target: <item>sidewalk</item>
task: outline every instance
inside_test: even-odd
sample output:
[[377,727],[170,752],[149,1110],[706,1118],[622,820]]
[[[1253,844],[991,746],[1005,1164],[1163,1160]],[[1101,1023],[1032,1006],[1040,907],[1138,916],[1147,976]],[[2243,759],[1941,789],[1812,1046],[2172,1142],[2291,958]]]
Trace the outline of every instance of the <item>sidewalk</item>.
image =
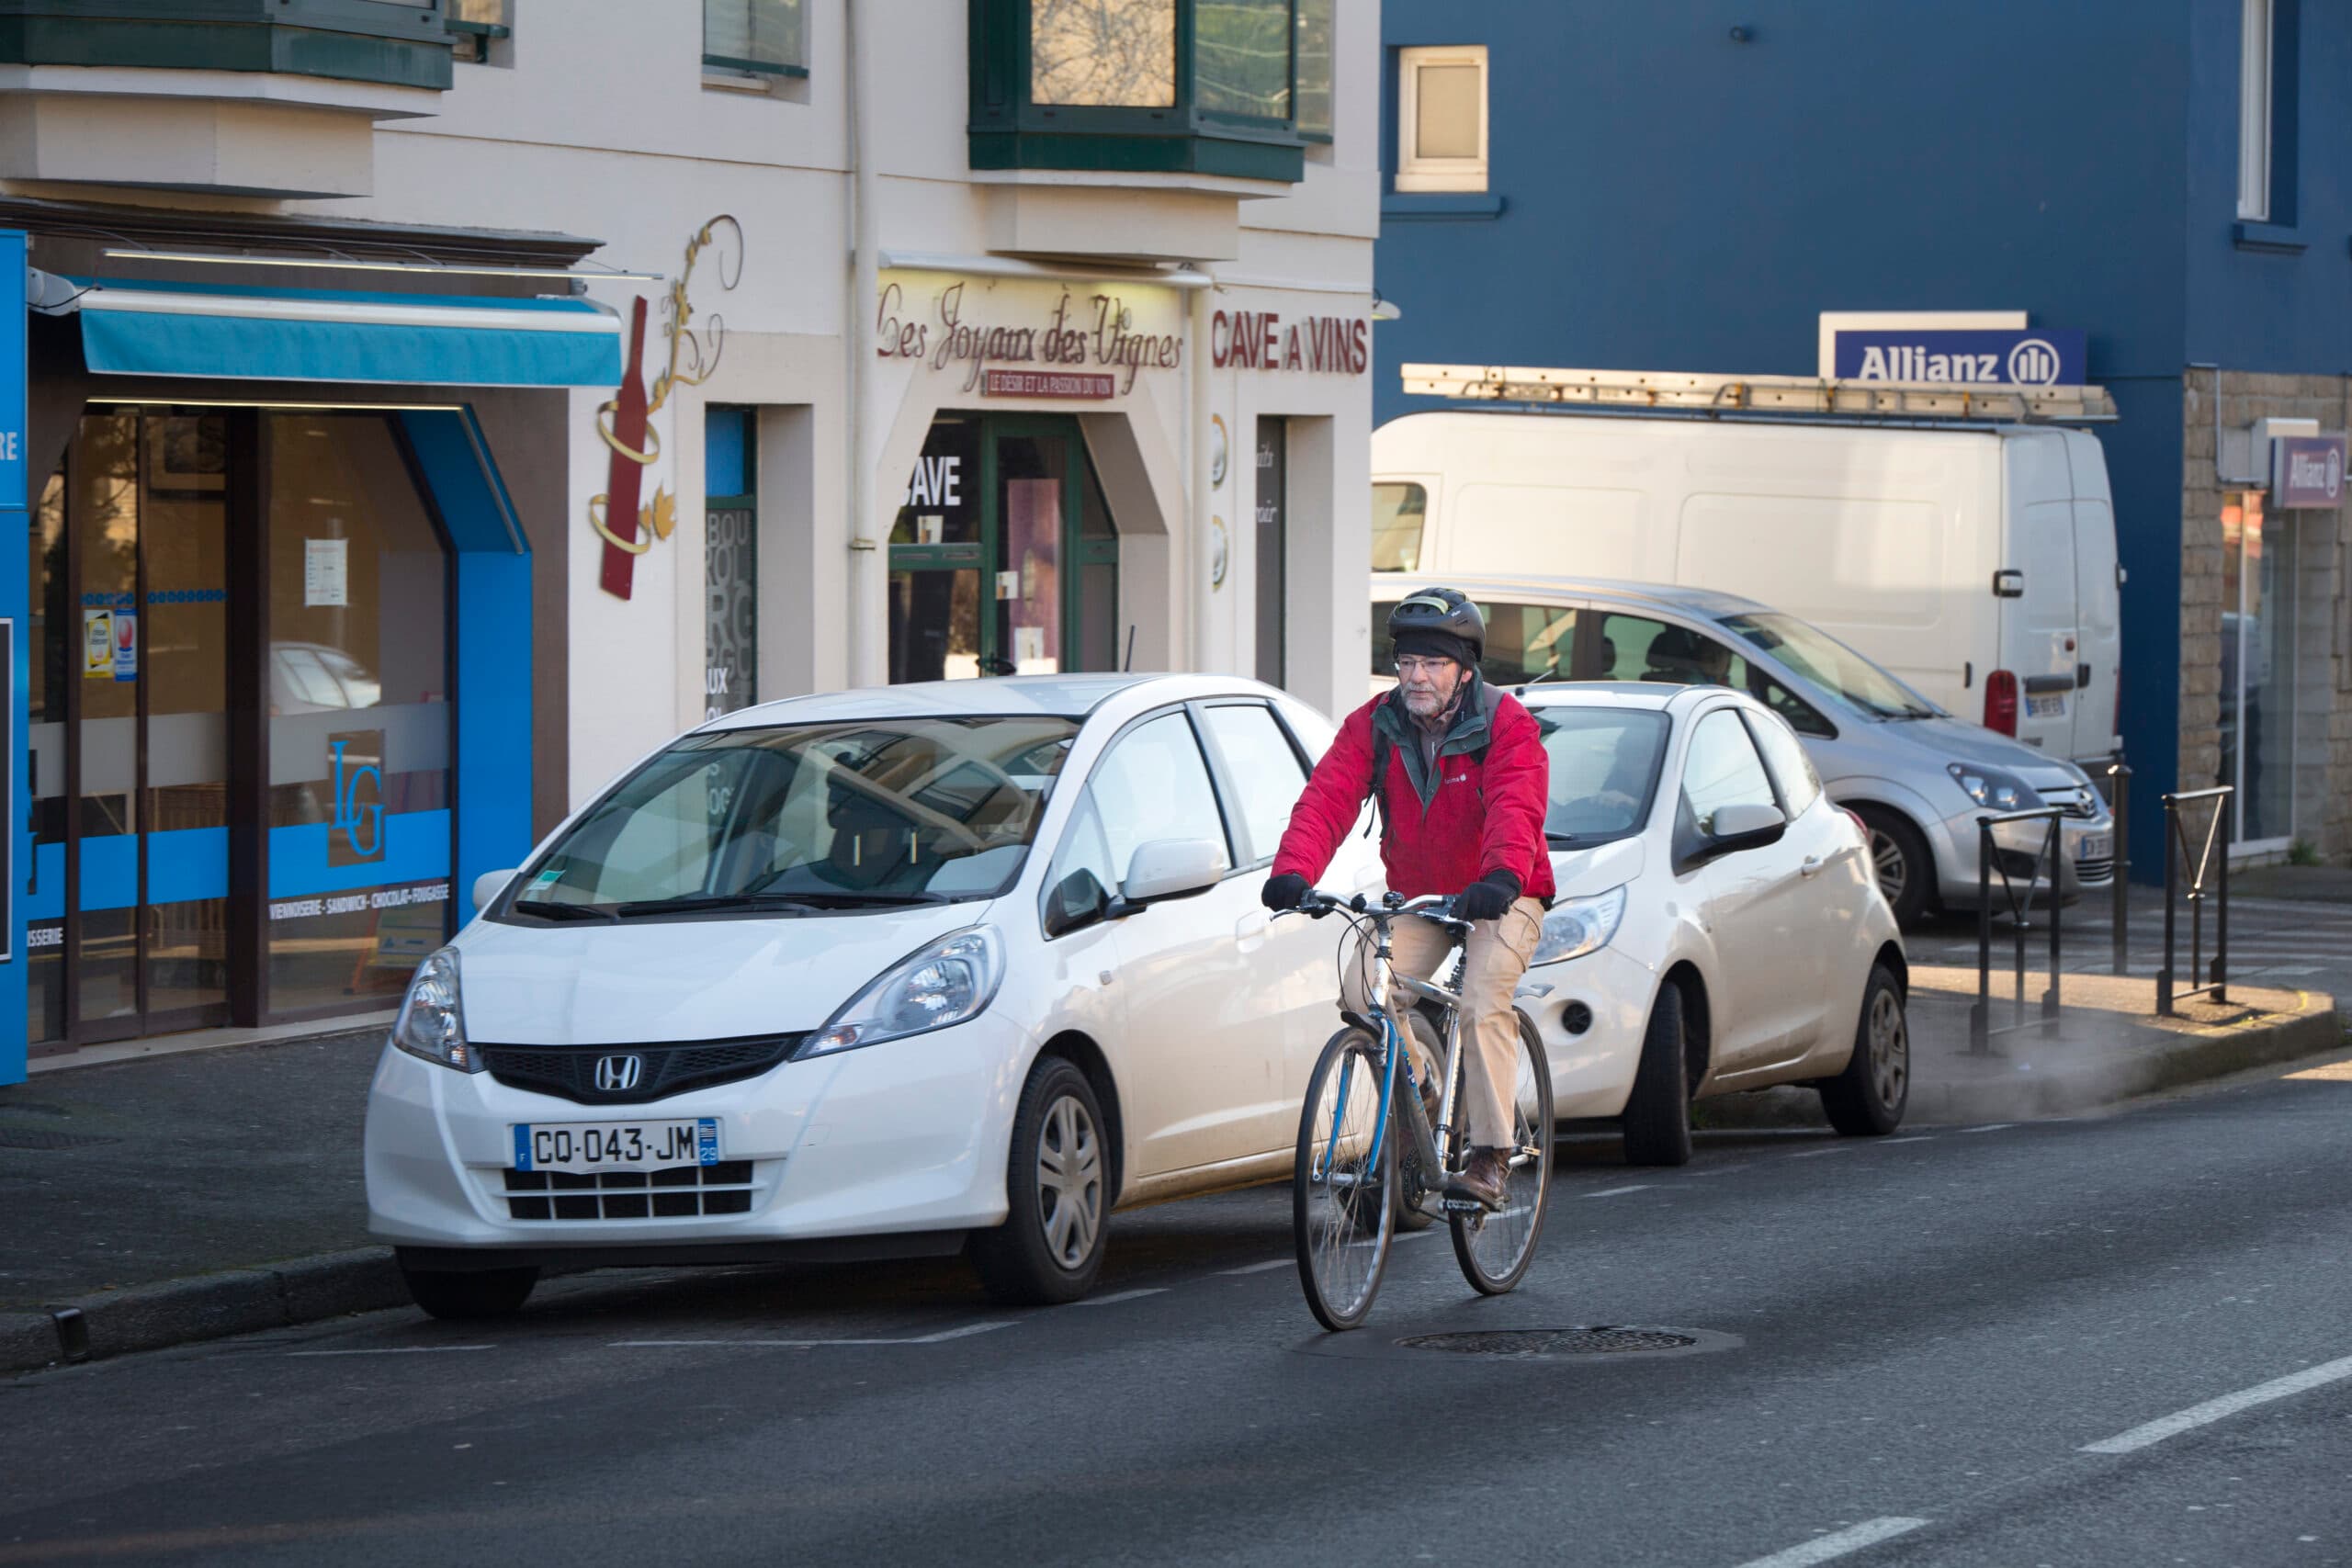
[[[1975,968],[1914,964],[1908,1015],[1913,1050],[1906,1124],[1972,1122],[2069,1114],[2115,1104],[2136,1096],[2338,1048],[2346,1043],[2346,1026],[2328,993],[2231,984],[2228,1003],[2183,998],[2177,1018],[2156,1018],[2153,979],[2065,972],[2061,978],[2061,1016],[2055,1028],[2034,1028],[1995,1036],[1982,1055],[1971,1049],[1969,1021],[1978,986]],[[1700,1102],[1694,1119],[1709,1128],[1827,1125],[1816,1092],[1781,1089]],[[2014,971],[1999,969],[1996,949],[1990,1024],[2007,1030],[2016,1019]],[[2028,971],[2024,1017],[2038,1021],[2048,972]]]
[[[375,1026],[327,1037],[141,1058],[41,1074],[0,1094],[0,1373],[67,1359],[118,1354],[406,1303],[388,1250],[368,1241],[359,1150],[366,1096],[383,1032]],[[1967,1019],[1975,971],[1920,964],[1913,969],[1911,1122],[1998,1121],[2064,1112],[2339,1046],[2345,1037],[2327,994],[2233,987],[2234,1004],[2181,1021],[2154,1021],[2151,981],[2067,974],[2062,1032],[2009,1035],[1991,1056],[1967,1055]],[[1704,1101],[1698,1119],[1707,1127],[1825,1125],[1815,1093],[1785,1089]],[[1996,1024],[2007,1014],[1996,990]]]

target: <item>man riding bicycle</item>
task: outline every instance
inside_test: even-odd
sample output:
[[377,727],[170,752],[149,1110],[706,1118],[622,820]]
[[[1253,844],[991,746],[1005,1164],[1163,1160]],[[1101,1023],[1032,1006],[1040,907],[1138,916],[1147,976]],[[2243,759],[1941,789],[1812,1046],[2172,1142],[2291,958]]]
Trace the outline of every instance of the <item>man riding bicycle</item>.
[[[1486,629],[1483,615],[1464,592],[1436,586],[1408,596],[1387,616],[1399,684],[1351,714],[1301,794],[1261,897],[1272,910],[1295,909],[1352,829],[1367,798],[1376,798],[1388,888],[1407,897],[1453,893],[1455,915],[1472,923],[1466,938],[1461,1025],[1466,1042],[1464,1104],[1471,1154],[1446,1190],[1499,1211],[1507,1192],[1518,1044],[1513,998],[1555,888],[1544,835],[1549,765],[1534,720],[1523,705],[1480,677]],[[1434,977],[1454,940],[1434,923],[1399,921],[1392,931],[1394,970],[1423,979]],[[1348,964],[1342,1003],[1361,1012],[1367,1007],[1363,964]],[[1410,998],[1400,991],[1390,1003],[1408,1041]]]

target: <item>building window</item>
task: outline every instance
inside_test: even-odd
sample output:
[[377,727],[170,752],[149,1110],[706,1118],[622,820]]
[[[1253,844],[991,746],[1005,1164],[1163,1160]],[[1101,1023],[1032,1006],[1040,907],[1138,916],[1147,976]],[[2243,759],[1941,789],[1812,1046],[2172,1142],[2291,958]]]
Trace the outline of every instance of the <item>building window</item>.
[[444,23],[452,39],[452,59],[459,62],[503,64],[511,63],[501,45],[511,36],[511,0],[447,0]]
[[2272,109],[2273,34],[2272,0],[2242,0],[2241,110],[2237,214],[2241,220],[2262,221],[2269,220],[2273,116]]
[[804,77],[808,76],[803,0],[703,0],[703,63],[707,70],[770,77]]
[[1331,0],[970,0],[970,163],[975,169],[1024,168],[1203,174],[1295,182],[1303,177],[1304,143],[1329,140]]
[[1405,49],[1399,52],[1397,164],[1394,188],[1403,192],[1484,192],[1487,186],[1487,49],[1480,47]]

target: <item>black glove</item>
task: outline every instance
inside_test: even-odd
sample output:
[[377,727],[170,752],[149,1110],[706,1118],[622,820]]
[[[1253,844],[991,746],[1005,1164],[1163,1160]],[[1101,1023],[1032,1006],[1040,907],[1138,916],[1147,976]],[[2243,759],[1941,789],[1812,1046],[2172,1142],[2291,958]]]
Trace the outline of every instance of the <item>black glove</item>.
[[1473,921],[1496,919],[1504,914],[1521,894],[1522,885],[1520,876],[1507,870],[1493,870],[1464,889],[1454,899],[1454,912],[1457,918]]
[[1278,911],[1293,910],[1298,908],[1304,896],[1312,887],[1309,880],[1295,874],[1279,874],[1269,877],[1261,890],[1261,901],[1268,909]]

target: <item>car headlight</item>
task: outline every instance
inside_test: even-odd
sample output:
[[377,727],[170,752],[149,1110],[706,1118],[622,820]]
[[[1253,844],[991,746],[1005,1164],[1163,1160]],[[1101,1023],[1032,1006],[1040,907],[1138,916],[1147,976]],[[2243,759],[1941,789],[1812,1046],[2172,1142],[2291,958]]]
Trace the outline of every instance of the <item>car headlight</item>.
[[1539,941],[1530,960],[1531,965],[1564,961],[1594,952],[1611,941],[1622,919],[1626,904],[1626,888],[1622,886],[1599,895],[1561,900],[1544,916]]
[[980,926],[956,932],[911,954],[865,987],[798,1049],[796,1059],[902,1038],[967,1021],[986,1010],[999,988],[1004,969],[1001,940],[992,927]]
[[1948,772],[1965,794],[1979,806],[1998,812],[2031,809],[2042,805],[2035,792],[2019,779],[1993,769],[1955,762],[1948,765]]
[[414,974],[392,1029],[390,1042],[402,1050],[431,1062],[470,1073],[483,1070],[480,1055],[469,1048],[464,1026],[459,982],[458,952],[453,947],[445,947],[424,959]]

